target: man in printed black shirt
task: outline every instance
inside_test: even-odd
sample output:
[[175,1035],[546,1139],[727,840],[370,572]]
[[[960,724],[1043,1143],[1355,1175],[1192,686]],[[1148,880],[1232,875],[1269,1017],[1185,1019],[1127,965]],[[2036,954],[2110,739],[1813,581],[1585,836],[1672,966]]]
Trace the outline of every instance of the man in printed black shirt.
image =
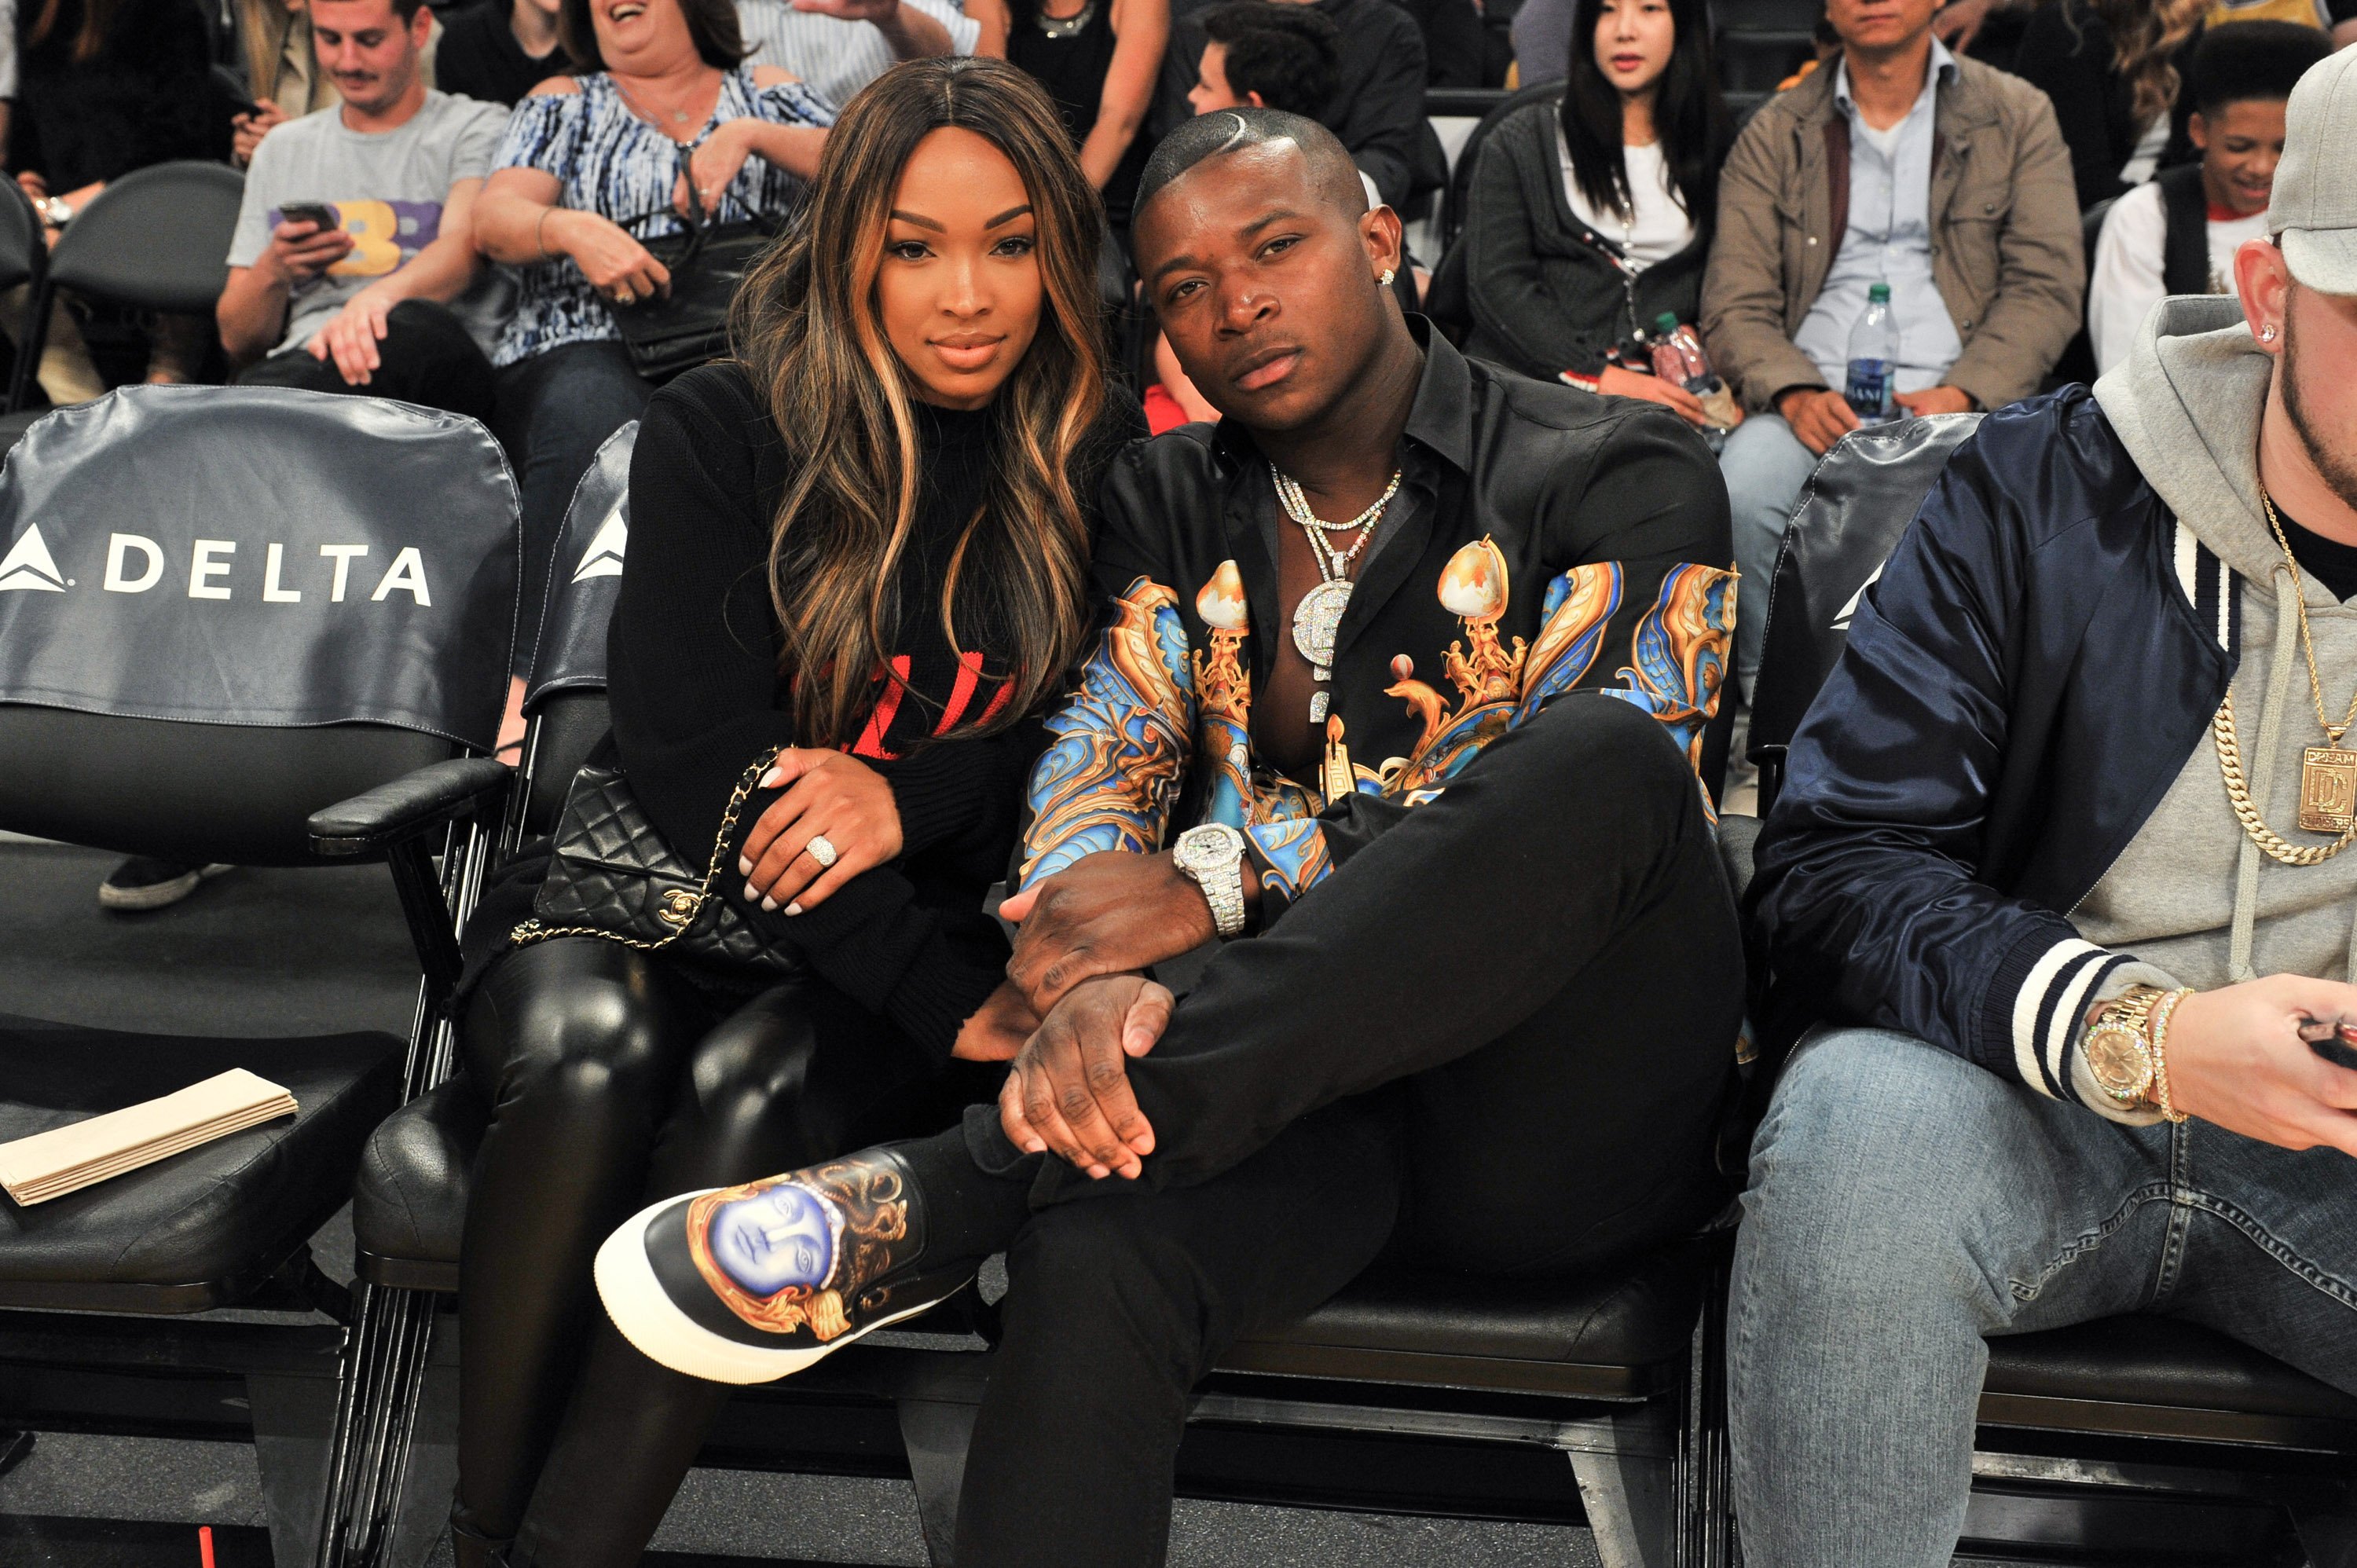
[[[1106,619],[1032,779],[1010,978],[1044,1021],[1020,1046],[1006,1096],[948,1134],[649,1209],[608,1241],[598,1276],[615,1321],[640,1349],[681,1369],[729,1381],[777,1378],[957,1289],[984,1253],[1009,1251],[1006,1328],[962,1488],[957,1561],[980,1564],[1158,1561],[1189,1388],[1241,1333],[1311,1309],[1392,1245],[1398,1269],[1549,1276],[1594,1267],[1703,1225],[1727,1197],[1711,1155],[1739,1028],[1741,952],[1694,761],[1717,700],[1734,610],[1726,499],[1706,448],[1675,417],[1470,362],[1398,310],[1385,276],[1402,264],[1398,218],[1367,206],[1347,151],[1315,123],[1273,111],[1219,112],[1194,122],[1158,148],[1142,180],[1135,233],[1144,284],[1188,371],[1227,417],[1129,448],[1107,482],[1093,569]],[[1235,936],[1178,1002],[1142,972],[1211,940]]]

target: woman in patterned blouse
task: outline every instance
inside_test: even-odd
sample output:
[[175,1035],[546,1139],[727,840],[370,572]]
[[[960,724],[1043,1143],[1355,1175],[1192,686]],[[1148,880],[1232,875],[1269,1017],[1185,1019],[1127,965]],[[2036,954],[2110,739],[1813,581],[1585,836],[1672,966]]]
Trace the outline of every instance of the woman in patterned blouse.
[[[680,212],[691,199],[719,224],[780,213],[799,204],[804,180],[813,174],[833,113],[786,71],[748,64],[731,0],[564,0],[558,27],[576,73],[544,82],[517,105],[477,209],[478,242],[489,258],[518,268],[519,303],[496,348],[500,435],[519,467],[525,537],[524,603],[536,608],[570,494],[605,438],[641,413],[654,388],[635,371],[608,307],[655,297],[670,276],[642,242],[682,231]],[[532,654],[528,644],[517,650],[520,671]]]

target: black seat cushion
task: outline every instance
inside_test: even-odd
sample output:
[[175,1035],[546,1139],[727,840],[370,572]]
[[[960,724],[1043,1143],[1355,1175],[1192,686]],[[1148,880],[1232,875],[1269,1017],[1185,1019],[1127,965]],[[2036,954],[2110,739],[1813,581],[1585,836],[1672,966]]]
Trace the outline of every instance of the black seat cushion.
[[0,1305],[184,1313],[226,1305],[251,1292],[342,1206],[365,1137],[398,1100],[402,1041],[379,1032],[280,1039],[217,1038],[117,1033],[0,1015],[0,1142],[23,1137],[175,1091],[232,1068],[243,1067],[287,1088],[298,1104],[297,1115],[253,1128],[45,1203],[25,1208],[0,1197]]
[[2021,1401],[2071,1401],[2298,1418],[2357,1425],[2357,1400],[2222,1334],[2193,1324],[2158,1317],[2130,1316],[2035,1334],[1992,1338],[1985,1393]]
[[1716,1261],[1725,1253],[1731,1231],[1685,1241],[1584,1280],[1542,1281],[1410,1273],[1378,1265],[1298,1323],[1241,1341],[1222,1364],[1226,1369],[1278,1374],[1544,1392],[1600,1399],[1651,1397],[1668,1385],[1688,1347]]
[[[1598,1398],[1649,1396],[1686,1348],[1719,1240],[1687,1244],[1595,1279],[1567,1283],[1416,1275],[1373,1270],[1300,1323],[1237,1346],[1224,1365],[1233,1369],[1564,1392]],[[455,1291],[468,1181],[487,1118],[472,1087],[454,1079],[391,1115],[370,1139],[354,1187],[354,1220],[360,1273],[375,1283],[438,1291]]]
[[448,1293],[457,1290],[459,1253],[474,1158],[489,1120],[479,1097],[465,1080],[455,1078],[392,1113],[371,1134],[362,1154],[353,1190],[353,1214],[358,1270],[362,1278],[380,1285]]

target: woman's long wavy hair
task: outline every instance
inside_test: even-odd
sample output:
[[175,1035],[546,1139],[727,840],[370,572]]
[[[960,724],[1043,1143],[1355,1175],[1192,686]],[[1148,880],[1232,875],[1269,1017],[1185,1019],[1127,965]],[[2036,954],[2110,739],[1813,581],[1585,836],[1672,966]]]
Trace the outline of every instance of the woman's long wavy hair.
[[[2173,58],[2208,10],[2209,0],[2087,0],[2086,9],[2105,24],[2114,40],[2114,67],[2131,89],[2133,123],[2138,134],[2172,109],[2181,82]],[[2079,8],[2071,6],[2063,14],[2074,35],[2079,34]]]
[[807,209],[748,276],[734,305],[732,342],[786,445],[793,475],[774,519],[769,589],[784,636],[780,662],[804,745],[840,745],[856,736],[876,698],[873,683],[901,618],[894,585],[915,524],[920,475],[912,382],[885,336],[874,299],[890,207],[903,168],[920,139],[938,128],[959,126],[988,139],[1014,163],[1032,203],[1044,303],[1035,340],[996,395],[992,460],[982,502],[955,546],[936,611],[954,648],[983,647],[1006,660],[1010,690],[984,723],[961,725],[952,736],[1006,727],[1037,708],[1062,677],[1085,631],[1088,538],[1081,481],[1100,439],[1107,391],[1095,274],[1103,229],[1101,203],[1081,170],[1055,105],[1028,74],[994,59],[963,57],[905,62],[854,98],[829,134]]
[[[1668,0],[1674,26],[1673,53],[1658,81],[1652,119],[1671,182],[1681,204],[1698,229],[1706,231],[1715,214],[1717,173],[1731,138],[1712,50],[1710,16],[1706,0]],[[1633,211],[1623,148],[1621,96],[1597,63],[1595,40],[1604,8],[1603,0],[1577,0],[1567,82],[1559,114],[1576,180],[1591,207],[1629,217]]]

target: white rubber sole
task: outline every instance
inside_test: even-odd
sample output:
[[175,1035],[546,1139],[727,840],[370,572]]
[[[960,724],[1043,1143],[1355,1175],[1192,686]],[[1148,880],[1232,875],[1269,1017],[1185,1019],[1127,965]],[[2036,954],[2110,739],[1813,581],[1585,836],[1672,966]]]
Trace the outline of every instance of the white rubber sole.
[[657,1363],[680,1373],[716,1382],[745,1385],[773,1381],[793,1375],[866,1335],[931,1309],[947,1295],[930,1299],[854,1329],[821,1345],[771,1348],[749,1345],[710,1332],[682,1311],[664,1290],[645,1254],[644,1228],[652,1217],[701,1192],[666,1198],[641,1210],[611,1233],[597,1252],[592,1273],[601,1300],[614,1326],[633,1347]]
[[97,894],[101,907],[117,911],[140,912],[168,907],[188,897],[201,883],[234,868],[229,864],[210,864],[189,871],[167,882],[132,888],[118,887],[111,883],[102,883]]

